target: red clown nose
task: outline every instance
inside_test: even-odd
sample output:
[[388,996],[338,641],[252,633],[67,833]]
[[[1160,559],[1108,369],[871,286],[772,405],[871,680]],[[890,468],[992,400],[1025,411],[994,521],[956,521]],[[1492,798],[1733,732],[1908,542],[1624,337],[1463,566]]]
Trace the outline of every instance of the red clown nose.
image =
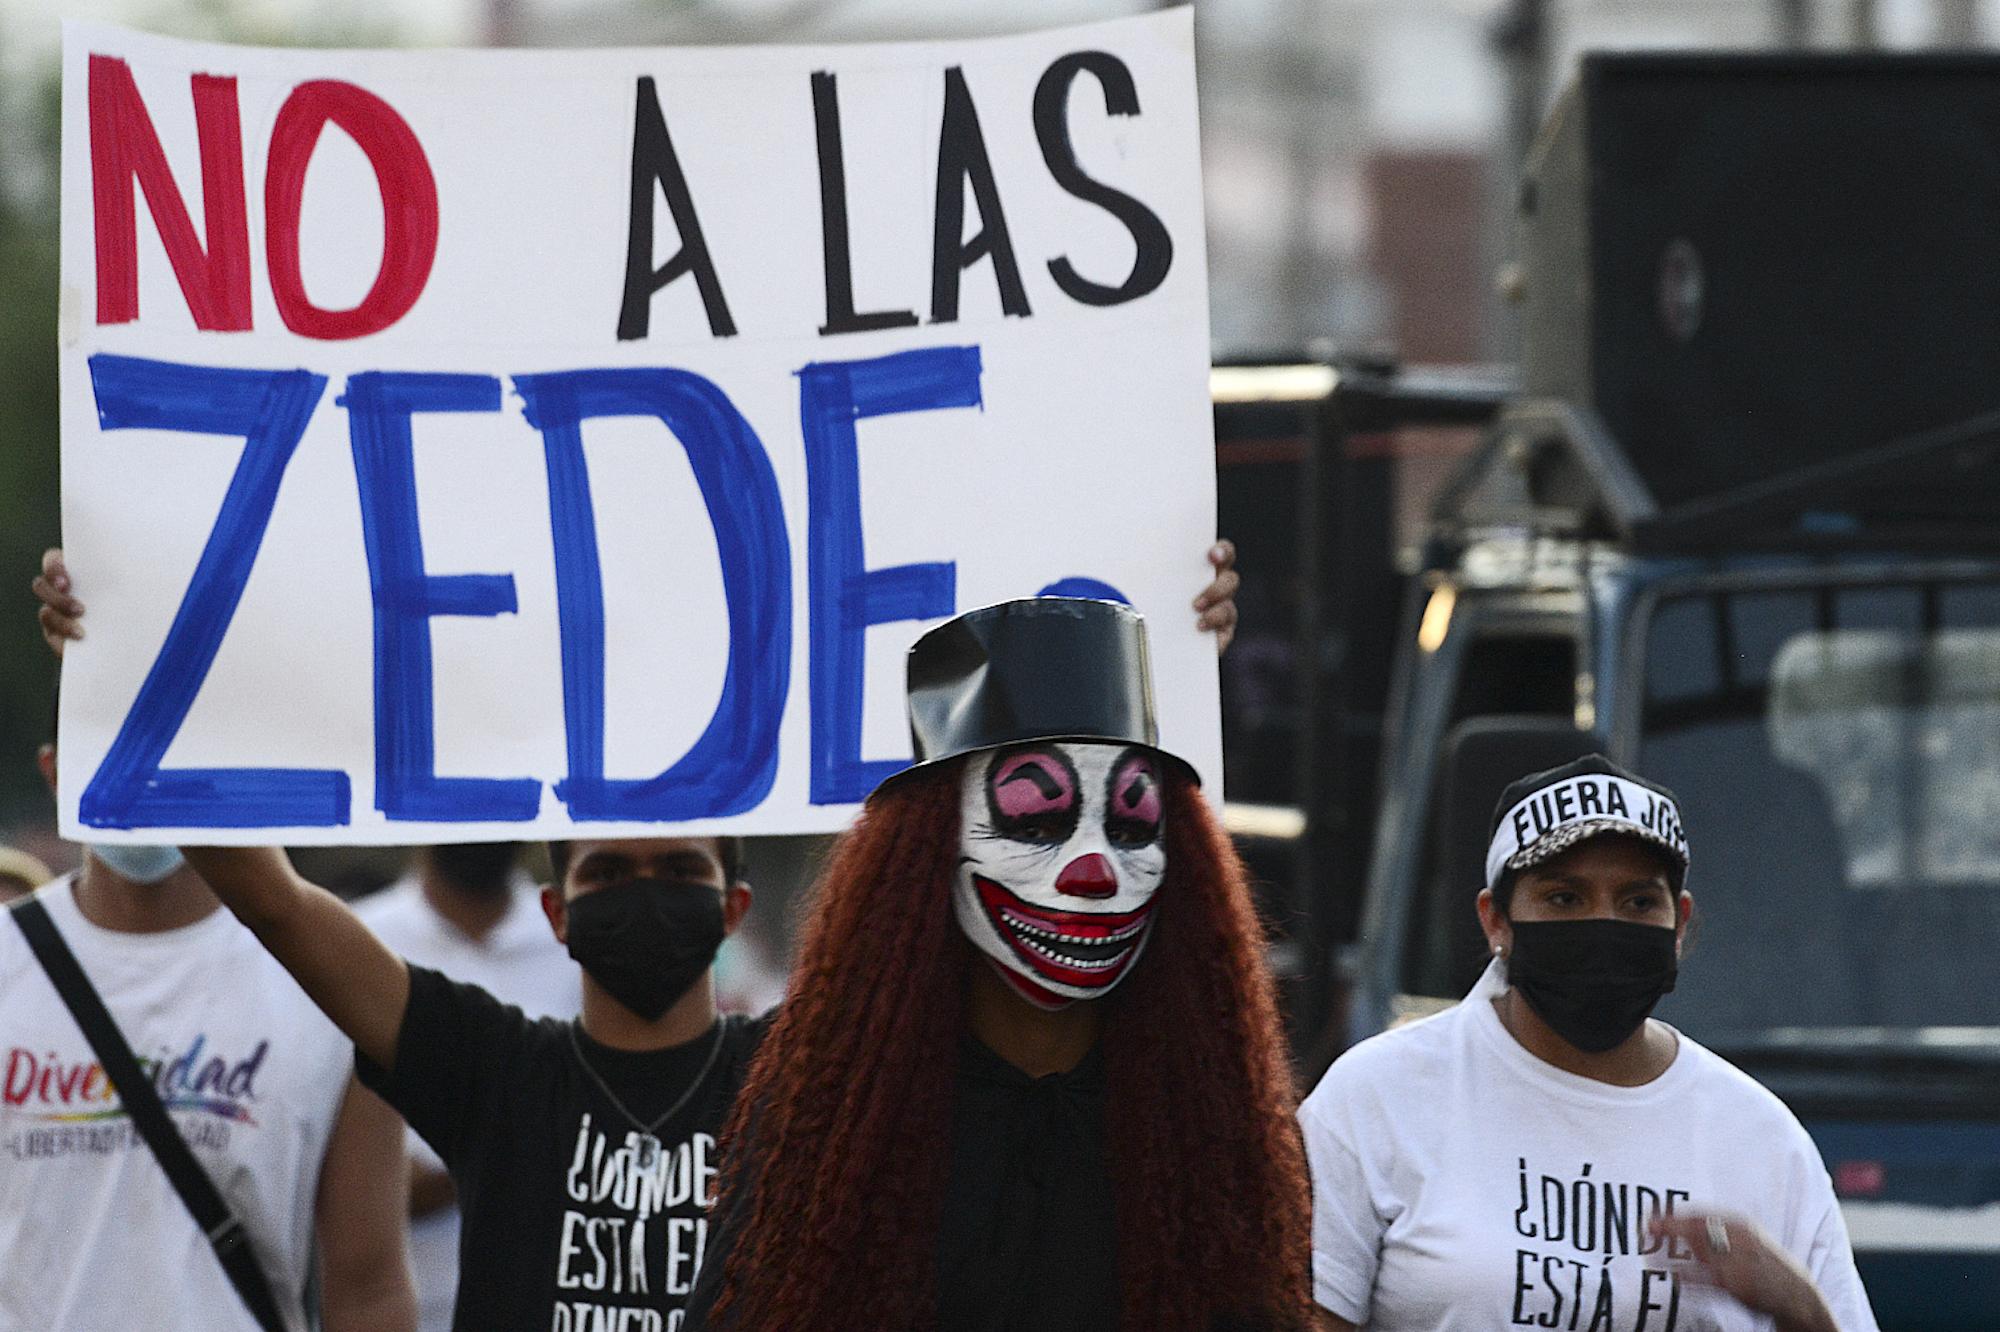
[[1112,897],[1117,889],[1115,874],[1107,857],[1100,853],[1093,853],[1074,860],[1062,870],[1055,882],[1056,891],[1071,896],[1098,899]]

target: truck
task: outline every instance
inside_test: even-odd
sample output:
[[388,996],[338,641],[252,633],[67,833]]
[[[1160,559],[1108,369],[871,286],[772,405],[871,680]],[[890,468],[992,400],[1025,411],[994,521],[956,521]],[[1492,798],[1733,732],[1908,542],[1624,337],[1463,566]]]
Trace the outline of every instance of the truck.
[[[1333,359],[1216,370],[1225,518],[1250,412],[1291,411],[1300,445],[1291,532],[1298,545],[1292,827],[1236,817],[1266,875],[1302,1069],[1309,1078],[1344,1044],[1458,1001],[1488,960],[1473,906],[1497,793],[1516,776],[1598,750],[1678,792],[1689,833],[1697,915],[1679,986],[1657,1013],[1757,1078],[1792,1108],[1822,1151],[1882,1326],[1892,1329],[2000,1328],[2000,246],[2000,79],[1994,58],[1590,55],[1526,164],[1520,196],[1523,355],[1518,369],[1497,372]],[[1388,502],[1369,441],[1440,423],[1480,432],[1399,564],[1369,506]],[[1243,555],[1246,578],[1264,577],[1253,541]]]

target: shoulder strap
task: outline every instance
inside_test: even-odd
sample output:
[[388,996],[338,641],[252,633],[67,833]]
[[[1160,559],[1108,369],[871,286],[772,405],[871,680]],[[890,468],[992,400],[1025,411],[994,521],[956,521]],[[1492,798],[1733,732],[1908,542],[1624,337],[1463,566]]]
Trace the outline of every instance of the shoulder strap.
[[30,894],[9,908],[35,955],[82,1030],[139,1134],[144,1138],[186,1208],[210,1242],[224,1270],[253,1317],[265,1332],[285,1332],[285,1323],[243,1227],[168,1116],[151,1081],[142,1072],[127,1043],[39,898]]

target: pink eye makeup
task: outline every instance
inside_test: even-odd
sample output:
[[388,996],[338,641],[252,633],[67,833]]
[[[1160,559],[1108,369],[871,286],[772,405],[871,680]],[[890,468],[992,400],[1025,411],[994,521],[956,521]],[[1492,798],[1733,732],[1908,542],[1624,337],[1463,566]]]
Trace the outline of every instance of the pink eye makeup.
[[996,833],[1019,840],[1065,841],[1077,825],[1081,804],[1077,774],[1068,757],[1056,749],[1034,749],[1006,756],[992,767],[987,784],[987,802]]
[[1158,771],[1150,757],[1134,752],[1123,757],[1112,770],[1106,810],[1106,827],[1112,841],[1117,845],[1132,846],[1149,844],[1159,838],[1162,820],[1162,801]]

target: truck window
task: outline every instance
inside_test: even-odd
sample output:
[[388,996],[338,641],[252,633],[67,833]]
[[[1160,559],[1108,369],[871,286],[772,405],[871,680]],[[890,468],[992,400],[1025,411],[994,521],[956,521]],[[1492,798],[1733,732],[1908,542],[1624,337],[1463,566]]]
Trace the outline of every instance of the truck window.
[[1576,644],[1571,637],[1546,634],[1529,635],[1493,634],[1475,639],[1467,649],[1450,718],[1454,723],[1470,717],[1494,714],[1528,714],[1573,715],[1576,703]]
[[1784,645],[1773,662],[1769,731],[1773,749],[1785,762],[1825,775],[1825,787],[1846,854],[1846,880],[1850,889],[1895,889],[1905,884],[2000,884],[2000,683],[2000,630],[1957,627],[1921,636],[1871,629],[1839,629],[1800,635]]
[[[1444,770],[1440,764],[1432,779],[1419,889],[1405,940],[1402,989],[1405,994],[1456,999],[1474,982],[1486,962],[1486,947],[1473,904],[1482,885],[1477,862],[1484,853],[1488,809],[1462,814],[1479,822],[1477,828],[1447,826],[1450,816],[1440,788]],[[1488,632],[1467,645],[1450,715],[1452,728],[1479,717],[1541,715],[1572,718],[1576,708],[1577,643],[1571,636],[1549,633]]]
[[1701,926],[1683,965],[1685,982],[1660,1010],[1700,1039],[1722,1044],[1776,1027],[2000,1026],[2000,994],[1963,980],[1987,969],[2000,943],[2000,585],[1910,583],[1761,592],[1703,592],[1661,599],[1648,626],[1640,768],[1680,794],[1694,856],[1689,881]]

